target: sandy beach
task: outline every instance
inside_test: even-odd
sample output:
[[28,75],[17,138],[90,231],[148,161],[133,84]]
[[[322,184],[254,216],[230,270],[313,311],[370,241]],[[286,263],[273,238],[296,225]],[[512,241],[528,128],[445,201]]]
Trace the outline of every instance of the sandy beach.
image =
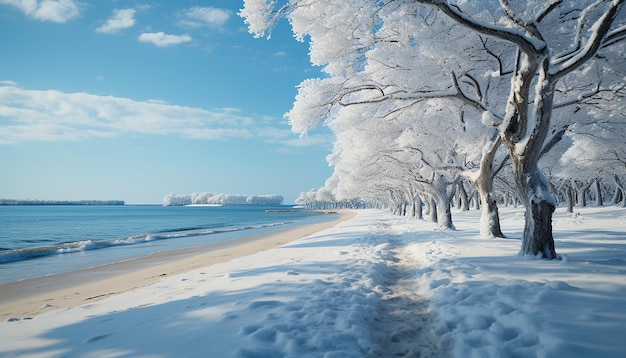
[[36,278],[0,285],[0,322],[14,317],[34,317],[42,313],[52,310],[92,303],[107,297],[152,284],[165,277],[232,260],[276,247],[332,227],[355,216],[353,211],[339,211],[340,217],[336,220],[259,235],[245,237],[227,242],[187,249],[159,252],[143,258],[62,274]]

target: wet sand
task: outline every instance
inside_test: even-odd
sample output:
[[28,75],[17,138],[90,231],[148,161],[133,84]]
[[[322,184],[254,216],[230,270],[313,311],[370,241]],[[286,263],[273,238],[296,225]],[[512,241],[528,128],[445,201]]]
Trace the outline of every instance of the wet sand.
[[332,227],[355,216],[354,211],[339,211],[340,216],[337,220],[241,238],[236,240],[193,248],[159,252],[147,257],[66,273],[36,278],[0,285],[0,321],[15,318],[25,319],[52,310],[78,306],[100,300],[109,296],[118,294],[155,283],[164,277],[187,272],[273,248]]

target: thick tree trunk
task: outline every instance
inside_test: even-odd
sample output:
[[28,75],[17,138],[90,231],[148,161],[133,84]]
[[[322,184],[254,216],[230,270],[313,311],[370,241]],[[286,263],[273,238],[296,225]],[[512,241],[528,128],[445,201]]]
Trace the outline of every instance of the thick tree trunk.
[[452,219],[451,208],[451,201],[444,197],[442,198],[436,198],[436,213],[437,219],[436,221],[439,228],[446,229],[455,229]]
[[442,175],[437,175],[434,180],[433,185],[433,197],[436,203],[437,220],[436,221],[439,228],[450,229],[455,229],[452,221],[451,206],[451,195],[448,194],[447,187],[450,183],[446,182]]
[[480,231],[482,237],[493,237],[504,238],[505,236],[501,230],[498,207],[493,191],[487,191],[484,193],[481,192],[481,200],[483,204],[480,222]]
[[[525,206],[525,223],[522,240],[520,255],[540,256],[550,260],[558,258],[555,249],[552,231],[552,215],[556,207],[556,203],[550,191],[550,184],[539,168],[538,163],[549,128],[554,97],[554,87],[557,81],[551,81],[548,77],[548,55],[539,51],[524,59],[518,64],[517,85],[512,86],[507,110],[508,114],[503,137],[508,148],[513,162],[513,174],[520,198]],[[535,81],[534,77],[535,73],[540,73],[536,79],[535,98],[533,110],[529,106],[530,85]],[[533,118],[529,115],[534,111]]]
[[547,180],[536,165],[534,170],[524,170],[518,158],[513,158],[514,162],[514,174],[516,182],[520,190],[520,194],[524,195],[523,199],[523,203],[525,207],[525,224],[522,239],[521,255],[529,255],[536,256],[540,255],[545,259],[555,259],[558,257],[555,250],[554,241],[552,234],[552,215],[555,209],[555,202],[550,192],[550,188]]

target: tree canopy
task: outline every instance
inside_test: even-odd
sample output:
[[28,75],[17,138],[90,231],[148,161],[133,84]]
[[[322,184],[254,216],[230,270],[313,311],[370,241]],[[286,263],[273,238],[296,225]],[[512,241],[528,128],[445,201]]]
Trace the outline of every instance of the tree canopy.
[[286,114],[294,131],[304,133],[323,122],[336,134],[335,149],[328,159],[336,170],[323,192],[340,200],[382,202],[397,212],[403,204],[422,205],[422,199],[441,227],[454,228],[450,214],[451,199],[463,179],[472,183],[483,205],[483,235],[500,236],[494,179],[506,163],[510,168],[508,185],[513,196],[526,208],[526,221],[520,254],[557,259],[550,221],[558,198],[539,161],[551,151],[551,164],[560,160],[561,169],[549,173],[567,177],[567,167],[598,171],[597,165],[619,184],[625,172],[618,165],[624,163],[624,137],[619,135],[625,126],[626,12],[623,8],[624,0],[537,1],[515,2],[504,0],[479,1],[409,0],[372,1],[368,0],[292,0],[286,1],[246,0],[240,14],[256,37],[269,36],[277,21],[284,18],[290,22],[296,39],[310,43],[310,58],[313,65],[322,66],[326,77],[302,81],[292,109]]

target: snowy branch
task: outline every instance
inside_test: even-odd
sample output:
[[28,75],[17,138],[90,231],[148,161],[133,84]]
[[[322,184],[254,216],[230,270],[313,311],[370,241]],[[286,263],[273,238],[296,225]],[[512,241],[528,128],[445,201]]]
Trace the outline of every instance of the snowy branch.
[[604,38],[609,32],[610,28],[621,9],[625,0],[613,0],[608,10],[596,21],[592,27],[592,32],[585,46],[581,47],[576,51],[570,54],[555,58],[552,60],[549,72],[552,78],[556,79],[560,78],[573,71],[579,67],[595,55],[603,43]]
[[483,34],[509,41],[519,46],[522,51],[529,54],[539,52],[546,48],[546,44],[542,39],[529,36],[510,28],[492,25],[480,22],[468,16],[457,8],[446,1],[438,0],[417,0],[421,3],[435,5],[447,15],[460,24]]

